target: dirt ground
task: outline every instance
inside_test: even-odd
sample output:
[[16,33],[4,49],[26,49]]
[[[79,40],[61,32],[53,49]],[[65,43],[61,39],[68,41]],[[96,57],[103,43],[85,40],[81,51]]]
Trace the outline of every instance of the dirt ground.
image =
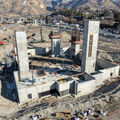
[[[35,115],[40,115],[45,116],[43,117],[47,119],[45,120],[51,120],[53,119],[58,120],[52,115],[55,114],[57,112],[64,112],[69,110],[73,116],[74,116],[76,112],[74,111],[81,111],[88,110],[88,108],[100,110],[105,110],[106,112],[106,116],[99,115],[98,117],[99,119],[94,118],[96,117],[90,116],[89,115],[89,119],[94,120],[119,120],[120,112],[120,102],[119,104],[120,98],[120,77],[117,78],[113,79],[112,78],[112,82],[108,82],[103,86],[93,93],[85,96],[75,98],[72,96],[68,96],[64,98],[49,97],[45,98],[41,100],[38,99],[37,102],[35,101],[32,102],[24,105],[19,106],[12,103],[12,104],[10,104],[11,102],[10,101],[6,103],[6,108],[3,108],[2,106],[2,114],[0,114],[0,116],[4,116],[4,118],[8,113],[7,119],[14,119],[16,118],[20,120],[28,120],[30,116]],[[4,109],[6,109],[9,108],[7,114],[5,113]],[[12,110],[10,107],[7,107],[12,105],[13,106]],[[9,110],[11,110],[11,113],[13,114],[10,114]],[[95,111],[94,114],[95,115],[96,115]],[[7,105],[8,104],[10,105]]]
[[[5,55],[9,53],[9,51],[10,51],[15,48],[14,32],[18,30],[25,30],[27,34],[28,44],[29,46],[34,47],[50,47],[51,45],[49,37],[50,31],[51,33],[52,28],[44,27],[42,27],[43,39],[46,42],[41,43],[39,42],[41,39],[40,30],[40,26],[32,25],[18,25],[11,27],[5,30],[7,31],[0,31],[0,40],[4,40],[5,44],[6,45],[0,46],[0,50],[2,54],[1,53],[0,60],[2,60],[5,56]],[[110,56],[116,61],[120,62],[120,40],[118,39],[113,39],[105,37],[101,37],[100,35],[99,39],[98,50],[99,52],[99,49],[102,54],[101,58],[103,55],[107,53]],[[63,47],[70,47],[71,45],[69,41],[71,40],[71,35],[70,31],[69,33],[64,31],[64,33],[63,30],[61,34],[62,34],[61,45]],[[81,34],[81,40],[83,37],[81,32]],[[109,56],[108,59],[110,58]]]
[[[25,30],[27,34],[28,46],[33,47],[50,47],[51,45],[50,38],[49,40],[49,35],[52,29],[53,28],[42,27],[42,31],[43,35],[42,33],[43,36],[42,37],[45,42],[41,43],[39,42],[41,39],[40,30],[40,26],[30,25],[18,25],[11,27],[7,29],[4,31],[0,31],[0,40],[4,41],[5,43],[5,45],[1,46],[0,45],[0,50],[2,54],[1,53],[0,60],[2,60],[5,56],[5,55],[9,53],[9,51],[13,50],[15,47],[15,43],[14,32],[17,31],[21,30]],[[61,42],[61,46],[66,47],[70,47],[70,43],[69,41],[71,38],[70,34],[69,34],[66,32],[61,32],[62,36]]]

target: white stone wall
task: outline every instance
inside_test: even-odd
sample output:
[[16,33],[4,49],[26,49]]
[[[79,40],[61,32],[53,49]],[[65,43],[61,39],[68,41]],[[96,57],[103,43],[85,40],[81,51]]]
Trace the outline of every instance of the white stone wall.
[[62,53],[67,53],[65,52],[69,51],[70,48],[68,47],[65,47],[61,48]]
[[[18,88],[18,90],[19,102],[23,104],[24,103],[28,102],[32,100],[37,100],[35,99],[39,98],[38,94],[41,93],[52,90],[53,88],[54,90],[56,86],[55,86],[54,82],[49,82],[51,83],[44,84],[33,86],[26,87],[21,89]],[[28,98],[28,94],[32,94],[32,98],[30,99]]]
[[93,75],[93,76],[96,80],[96,86],[98,86],[102,84],[104,80],[105,82],[106,79],[110,79],[112,77],[117,77],[119,75],[120,67],[120,66],[118,66],[115,64],[113,64],[109,62],[102,59],[97,59],[97,65],[98,65],[103,68],[105,69],[98,71],[101,73],[97,74]]
[[49,83],[38,85],[36,86],[37,92],[38,93],[40,93],[52,90],[53,89],[55,89],[55,85],[54,87],[52,86],[54,83],[55,82],[51,82]]
[[74,81],[69,81],[67,82],[57,82],[57,89],[59,92],[63,91],[71,89],[70,88],[70,84]]
[[72,56],[76,56],[80,51],[80,44],[76,44],[72,43],[71,46],[71,52]]
[[88,94],[94,91],[95,89],[95,80],[89,80],[91,81],[87,81],[78,83],[78,90],[77,91],[81,97],[82,96]]
[[[30,86],[30,87],[22,89],[18,89],[18,93],[19,101],[21,104],[28,102],[32,100],[34,100],[38,98],[38,93],[37,95],[36,87],[32,86]],[[32,99],[30,99],[28,98],[28,94],[32,94]]]
[[35,55],[36,53],[35,54],[35,49],[28,49],[28,54],[29,52],[31,56]]
[[47,54],[50,50],[51,49],[47,47],[43,48],[45,47],[41,48],[43,47],[38,47],[36,48],[35,49],[35,54],[38,55],[43,55]]
[[19,76],[18,71],[14,71],[13,75],[14,73],[14,76],[16,83],[19,82]]
[[93,75],[92,75],[95,79],[95,84],[94,84],[96,87],[103,84],[104,79],[105,80],[103,76],[104,76],[104,73],[100,72],[100,73]]
[[62,40],[58,39],[51,39],[51,51],[52,55],[60,55],[60,41]]
[[0,81],[0,96],[1,94],[2,85],[1,80]]
[[[36,50],[34,49],[29,49],[27,50],[29,54],[30,53],[32,55],[36,55]],[[14,49],[15,51],[16,53],[16,48]]]
[[77,91],[80,96],[88,94],[96,90],[97,89],[99,88],[97,87],[105,83],[104,82],[104,81],[114,77],[117,77],[119,74],[120,66],[118,66],[113,64],[111,65],[115,67],[112,67],[101,70],[97,73],[93,75],[89,75],[95,79],[93,80],[86,81],[81,83],[82,82],[78,83],[78,87]]
[[117,77],[119,75],[119,71],[120,67],[118,66],[113,67],[102,70],[99,71],[103,72],[103,77],[104,79],[108,79],[113,77]]

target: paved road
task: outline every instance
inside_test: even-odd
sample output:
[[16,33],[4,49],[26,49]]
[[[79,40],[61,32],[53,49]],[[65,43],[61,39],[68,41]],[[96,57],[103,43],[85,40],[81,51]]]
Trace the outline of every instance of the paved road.
[[[100,36],[110,39],[120,39],[120,35],[116,34],[112,34],[111,32],[107,32],[103,30],[100,30],[100,32],[99,36]],[[50,25],[42,24],[42,26],[52,28],[58,28],[62,31],[73,32],[71,31],[75,29],[71,28],[67,28],[55,26]],[[84,31],[80,30],[79,29],[80,33],[84,33],[82,32]]]
[[[120,35],[114,34],[110,33],[112,32],[107,32],[103,30],[100,30],[100,34],[99,35],[101,36],[112,40],[113,39],[120,39]],[[62,31],[73,32],[71,31],[75,29],[73,28],[67,28],[59,26],[55,26],[47,24],[41,24],[42,26],[50,28],[58,28]],[[13,27],[15,27],[21,25],[20,23],[15,23],[17,24],[8,24],[4,26],[0,27],[0,29],[4,28],[9,29]],[[79,30],[82,35],[83,31]]]
[[0,27],[0,29],[5,28],[7,29],[13,27],[20,25],[21,24],[18,23],[14,24],[8,24],[4,26]]

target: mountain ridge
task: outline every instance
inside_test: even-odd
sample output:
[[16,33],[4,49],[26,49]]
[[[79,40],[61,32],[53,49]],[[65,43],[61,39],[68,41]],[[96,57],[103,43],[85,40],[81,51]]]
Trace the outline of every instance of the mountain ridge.
[[44,13],[46,13],[46,9],[44,4],[42,0],[0,0],[0,17],[1,15],[4,16],[23,16],[38,15]]
[[92,10],[93,11],[98,10],[100,11],[104,9],[112,10],[116,10],[120,11],[119,4],[119,0],[0,0],[0,16],[25,16],[23,17],[30,16],[39,16],[41,14],[45,14],[53,11],[58,8],[65,9],[63,8],[75,9],[73,8],[80,9],[82,7],[83,9],[88,8],[88,10]]
[[109,9],[118,10],[119,8],[119,0],[71,0],[69,3],[65,4],[64,5],[65,8],[71,8],[69,9],[84,7],[82,8],[89,7],[90,7],[90,10],[98,10],[96,9],[100,10],[105,9]]

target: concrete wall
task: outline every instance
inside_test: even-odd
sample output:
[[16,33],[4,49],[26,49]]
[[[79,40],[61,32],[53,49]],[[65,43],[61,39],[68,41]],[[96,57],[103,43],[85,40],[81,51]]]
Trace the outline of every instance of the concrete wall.
[[105,69],[100,70],[99,73],[92,75],[95,79],[96,81],[96,86],[98,86],[102,84],[103,84],[103,82],[107,79],[109,79],[113,77],[117,77],[119,75],[120,67],[120,66],[118,66],[115,64],[109,62],[102,59],[97,59],[97,65]]
[[99,71],[99,73],[92,75],[95,79],[95,83],[96,81],[95,85],[97,86],[102,85],[104,81],[111,78],[116,77],[120,74],[119,73],[120,66],[116,66],[116,65],[113,67],[107,68]]
[[0,95],[1,95],[2,83],[0,79]]
[[[102,70],[100,70],[100,72],[96,74],[92,75],[91,76],[95,78],[95,80],[91,80],[82,82],[79,83],[78,81],[77,92],[80,96],[88,94],[96,90],[97,89],[99,88],[97,87],[101,85],[105,83],[103,82],[108,79],[113,77],[117,77],[119,73],[119,66],[116,66],[114,67],[107,69],[109,68]],[[111,75],[112,72],[112,77]]]
[[[38,97],[36,89],[36,87],[32,86],[27,88],[22,89],[18,89],[18,92],[19,102],[23,104],[24,103],[29,102],[31,100],[37,99]],[[28,98],[28,94],[32,94],[32,99],[30,99]]]
[[71,43],[71,52],[72,56],[76,57],[75,56],[80,52],[80,44],[77,44]]
[[[100,59],[100,64],[103,65],[103,67],[106,67],[108,68],[99,71],[91,75],[90,74],[85,76],[86,78],[85,80],[89,79],[87,80],[89,81],[79,82],[78,80],[77,85],[77,94],[81,95],[80,96],[88,94],[96,90],[97,89],[99,88],[97,87],[105,83],[104,82],[104,81],[111,78],[116,77],[119,75],[120,66],[118,66],[109,62],[105,61],[106,62],[102,61]],[[107,64],[104,66],[105,63]]]
[[[119,73],[120,66],[117,66],[113,64],[114,67],[107,68],[99,71],[92,74],[85,74],[84,76],[85,80],[76,80],[76,83],[74,79],[69,81],[63,82],[54,82],[56,81],[40,84],[35,83],[37,84],[35,86],[31,86],[27,87],[23,85],[23,87],[22,88],[17,85],[19,100],[21,104],[28,102],[28,101],[36,99],[40,97],[39,94],[45,94],[45,96],[50,95],[50,92],[48,91],[54,90],[56,89],[60,96],[65,96],[71,94],[75,94],[81,96],[89,94],[99,88],[97,87],[101,85],[105,82],[104,81],[112,77],[116,77],[120,74]],[[30,99],[28,98],[28,94],[32,94],[32,99]],[[16,77],[17,80],[17,72],[14,72],[14,76]]]
[[37,89],[37,93],[40,93],[48,91],[55,89],[55,86],[54,82],[49,82],[49,83],[38,85],[36,87]]
[[104,73],[100,72],[91,76],[95,78],[95,84],[94,84],[96,87],[103,84],[103,81],[105,81],[104,77]]
[[59,39],[51,39],[51,54],[54,55],[60,55],[60,49],[61,49],[60,45],[61,39],[57,38]]
[[36,54],[35,51],[35,49],[28,49],[28,55],[30,52],[30,56],[31,54],[32,56]]
[[[36,50],[32,48],[28,49],[27,48],[28,53],[30,53],[32,55],[36,55]],[[15,49],[15,53],[17,51],[15,47],[14,51]]]
[[63,47],[65,48],[61,48],[61,51],[63,54],[71,52],[69,50],[71,49],[68,47]]
[[113,67],[101,70],[99,71],[103,72],[103,76],[105,76],[102,78],[107,79],[114,77],[117,77],[119,75],[119,71],[120,67],[118,66],[114,66],[116,67]]
[[35,49],[35,54],[38,55],[45,55],[49,53],[50,52],[50,48],[47,47],[43,48],[45,47],[41,48],[43,47],[38,47],[36,48]]
[[[39,96],[38,94],[45,93],[45,92],[49,92],[50,90],[54,90],[56,86],[55,86],[54,82],[52,82],[48,83],[39,85],[32,86],[21,88],[18,87],[18,90],[19,102],[23,104],[24,103],[28,102],[32,100],[35,100],[40,97]],[[28,94],[31,94],[32,96],[32,98],[30,98],[32,99],[28,98]]]
[[13,74],[14,74],[14,78],[16,82],[19,82],[19,72],[18,71],[14,71]]
[[70,94],[71,84],[73,84],[73,81],[69,81],[65,82],[57,82],[56,85],[56,89],[60,96],[65,96]]
[[[35,54],[38,55],[45,55],[49,53],[50,53],[51,49],[52,48],[46,47],[39,47],[35,48]],[[69,55],[70,51],[69,52],[70,48],[68,47],[64,47],[63,49],[62,47],[60,51],[64,54],[68,53]]]
[[96,66],[99,66],[103,68],[104,70],[104,68],[108,68],[116,66],[116,65],[111,63],[108,61],[101,59],[97,58],[96,64],[98,65]]
[[95,79],[92,75],[86,73],[82,76],[84,76],[85,81],[87,81]]
[[77,88],[77,93],[81,96],[88,94],[94,91],[95,89],[95,80],[89,80],[91,81],[80,82],[78,81],[77,83],[78,87],[77,85],[78,90]]
[[67,82],[57,82],[57,88],[56,88],[59,92],[62,91],[70,89],[70,84],[74,81],[69,81]]

